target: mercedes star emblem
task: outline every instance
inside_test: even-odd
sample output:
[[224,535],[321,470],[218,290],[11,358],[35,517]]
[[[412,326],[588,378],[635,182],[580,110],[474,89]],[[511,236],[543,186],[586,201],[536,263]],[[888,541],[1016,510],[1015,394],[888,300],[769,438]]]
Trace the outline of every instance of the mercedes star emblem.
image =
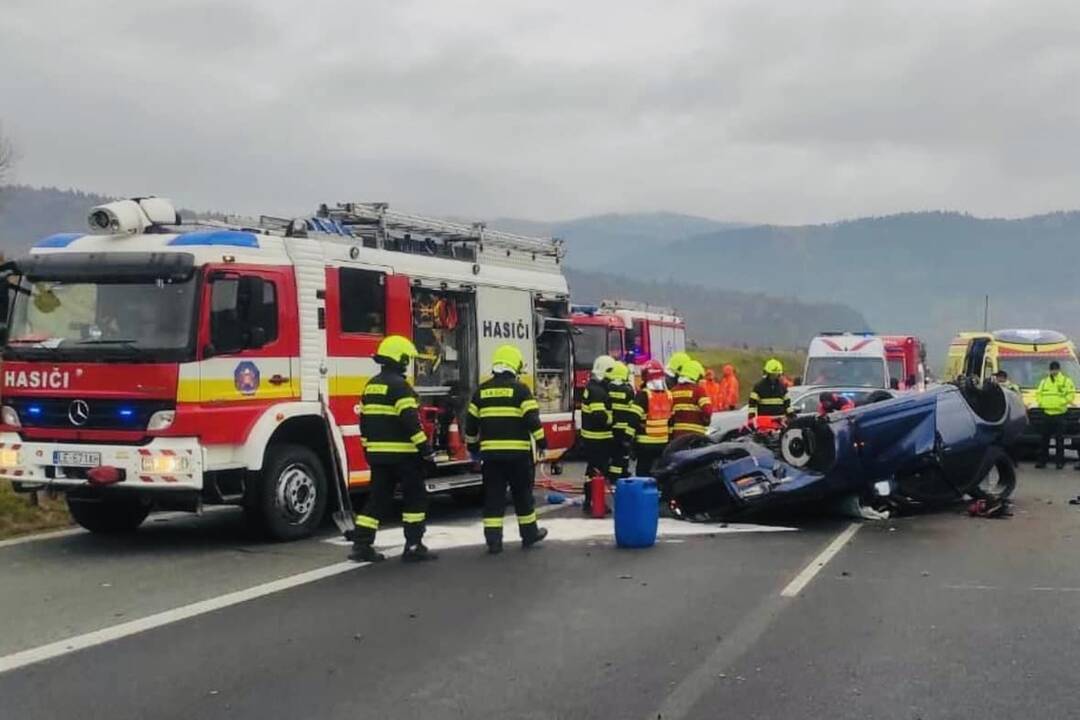
[[90,408],[86,401],[80,399],[72,402],[69,407],[68,417],[72,424],[79,426],[83,425],[88,421],[90,414]]

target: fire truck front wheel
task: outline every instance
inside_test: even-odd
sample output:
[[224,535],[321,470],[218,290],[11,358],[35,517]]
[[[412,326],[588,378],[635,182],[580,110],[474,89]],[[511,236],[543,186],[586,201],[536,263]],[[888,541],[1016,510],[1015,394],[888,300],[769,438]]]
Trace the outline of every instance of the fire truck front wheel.
[[249,513],[272,539],[283,541],[295,540],[311,535],[322,519],[325,511],[328,494],[326,474],[318,455],[308,448],[292,444],[281,444],[270,449],[254,487],[254,497],[249,500]]
[[70,493],[66,498],[69,511],[76,522],[85,529],[95,533],[108,534],[131,532],[137,529],[149,514],[150,505],[134,497],[83,497]]

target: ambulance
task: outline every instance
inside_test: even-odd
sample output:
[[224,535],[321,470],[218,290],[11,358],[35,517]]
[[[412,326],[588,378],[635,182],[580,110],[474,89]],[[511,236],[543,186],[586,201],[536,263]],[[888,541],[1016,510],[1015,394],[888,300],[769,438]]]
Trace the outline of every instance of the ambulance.
[[381,339],[392,333],[411,338],[420,351],[409,376],[421,399],[420,418],[438,457],[426,481],[428,492],[455,492],[479,486],[481,479],[462,442],[464,414],[472,392],[486,375],[493,350],[504,343],[517,346],[526,357],[524,380],[537,394],[551,460],[558,459],[574,441],[570,308],[560,241],[490,231],[482,224],[453,223],[393,211],[384,203],[323,204],[313,216],[296,219],[265,217],[243,223],[183,223],[169,200],[151,197],[116,202],[91,209],[88,232],[58,233],[39,242],[26,257],[5,265],[9,283],[0,390],[0,477],[23,491],[46,487],[65,492],[74,519],[96,533],[131,531],[153,510],[199,511],[205,504],[237,504],[273,539],[288,540],[311,534],[339,487],[362,491],[370,480],[359,436],[357,400],[367,380],[379,370],[372,357]]
[[884,341],[880,337],[869,334],[845,333],[825,333],[812,339],[808,349],[802,384],[810,386],[861,387],[888,389],[890,380]]

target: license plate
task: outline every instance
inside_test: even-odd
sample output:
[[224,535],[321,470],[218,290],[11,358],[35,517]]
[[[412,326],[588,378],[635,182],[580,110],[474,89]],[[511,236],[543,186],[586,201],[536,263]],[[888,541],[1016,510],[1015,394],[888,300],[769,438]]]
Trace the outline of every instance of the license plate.
[[101,465],[101,454],[97,452],[73,451],[54,451],[53,460],[53,464],[58,466],[79,467],[96,467]]

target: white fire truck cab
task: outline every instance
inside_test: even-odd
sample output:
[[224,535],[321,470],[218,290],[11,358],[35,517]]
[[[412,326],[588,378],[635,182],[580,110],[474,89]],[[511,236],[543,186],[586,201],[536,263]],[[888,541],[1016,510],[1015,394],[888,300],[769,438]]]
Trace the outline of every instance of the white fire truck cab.
[[372,357],[380,340],[390,333],[410,337],[421,352],[409,377],[421,398],[420,418],[437,454],[437,465],[426,481],[429,492],[458,491],[481,482],[462,442],[464,411],[497,346],[506,343],[520,347],[527,361],[523,380],[535,390],[548,442],[548,459],[556,459],[573,444],[571,328],[568,289],[561,271],[562,242],[489,231],[481,224],[457,224],[395,212],[382,203],[321,206],[314,217],[292,220],[264,217],[249,223],[183,223],[168,200],[144,197],[92,209],[89,233],[53,234],[8,267],[10,287],[0,386],[0,476],[22,491],[45,487],[65,491],[74,519],[92,532],[132,531],[155,509],[198,511],[204,503],[239,505],[276,540],[306,536],[320,521],[335,490],[334,467],[351,490],[362,490],[370,480],[360,441],[356,403],[367,379],[379,371]]

